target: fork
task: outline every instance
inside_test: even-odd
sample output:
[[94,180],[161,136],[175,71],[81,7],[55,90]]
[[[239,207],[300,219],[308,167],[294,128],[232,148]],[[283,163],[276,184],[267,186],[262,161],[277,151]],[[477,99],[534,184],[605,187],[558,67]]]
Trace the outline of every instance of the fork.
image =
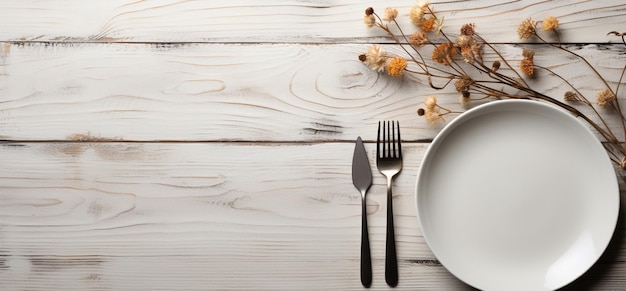
[[392,184],[393,178],[402,170],[402,160],[401,143],[399,122],[395,121],[382,121],[382,136],[381,133],[381,124],[380,120],[378,125],[377,148],[377,164],[378,170],[387,178],[387,217],[386,240],[385,278],[388,285],[394,287],[398,284],[398,271],[393,218],[392,189]]

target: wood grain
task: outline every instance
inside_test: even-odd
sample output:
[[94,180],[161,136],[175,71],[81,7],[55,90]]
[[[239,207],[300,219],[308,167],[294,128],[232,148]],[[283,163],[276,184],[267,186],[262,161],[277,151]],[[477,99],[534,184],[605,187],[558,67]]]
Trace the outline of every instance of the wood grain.
[[[4,165],[0,170],[0,280],[5,290],[24,289],[34,290],[74,288],[83,289],[296,289],[360,289],[358,274],[360,233],[360,195],[351,183],[350,172],[353,143],[289,144],[195,143],[61,143],[5,143],[0,148],[0,158]],[[438,290],[463,289],[468,288],[449,274],[432,255],[419,230],[414,205],[414,182],[427,144],[404,143],[404,172],[396,179],[394,200],[398,253],[400,264],[400,288]],[[598,290],[623,286],[626,254],[624,243],[626,228],[622,217],[613,241],[601,261],[571,288],[583,286]],[[370,236],[374,263],[374,288],[384,287],[385,193],[384,178],[374,171],[374,184],[368,195]],[[375,144],[365,144],[373,164]]]
[[[457,111],[463,111],[458,102],[459,97],[453,86],[439,91],[431,89],[424,78],[408,76],[397,78],[376,74],[356,58],[370,46],[356,44],[328,45],[273,44],[267,45],[213,44],[183,44],[170,46],[151,44],[58,44],[4,43],[0,71],[0,139],[10,140],[171,141],[306,141],[351,140],[360,135],[371,142],[378,120],[393,119],[402,121],[406,140],[432,139],[443,125],[431,126],[415,113],[427,95],[438,95],[441,105]],[[578,59],[553,49],[536,46],[500,45],[499,50],[509,60],[520,60],[522,48],[529,47],[537,50],[535,62],[558,72],[594,101],[595,92],[604,86]],[[615,88],[626,59],[623,49],[612,46],[572,45],[570,49],[588,59]],[[546,72],[538,70],[535,78],[527,80],[538,90],[560,99],[569,88],[561,79],[553,78]],[[621,125],[608,113],[608,123],[619,133]],[[488,63],[496,59],[496,55],[485,49],[485,57]],[[401,50],[396,46],[386,46],[390,53],[400,54]],[[440,86],[444,81],[436,80]]]
[[[0,2],[0,40],[11,41],[98,42],[223,42],[321,43],[389,42],[380,31],[368,30],[363,23],[364,10],[369,6],[382,13],[388,5],[400,9],[400,21],[404,30],[411,31],[415,29],[408,19],[409,10],[416,1],[396,0],[382,3],[353,0],[276,0],[266,1],[244,0],[223,0],[201,1],[175,0],[144,1],[124,0],[105,1],[61,0],[39,1],[35,0],[6,0]],[[493,42],[519,42],[516,32],[517,27],[522,20],[530,16],[539,21],[551,15],[559,18],[564,38],[567,42],[604,43],[612,41],[605,36],[609,31],[622,29],[626,24],[626,5],[620,0],[602,1],[548,1],[544,0],[512,1],[485,0],[481,1],[433,1],[435,10],[445,19],[445,26],[455,32],[465,23],[475,23],[484,35]]]

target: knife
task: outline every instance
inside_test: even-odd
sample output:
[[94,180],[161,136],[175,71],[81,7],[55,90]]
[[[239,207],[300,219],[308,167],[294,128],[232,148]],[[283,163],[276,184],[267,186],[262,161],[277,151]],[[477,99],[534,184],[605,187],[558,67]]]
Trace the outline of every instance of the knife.
[[352,172],[353,183],[358,190],[360,191],[362,200],[362,225],[361,248],[361,258],[360,275],[363,286],[370,287],[372,282],[372,268],[367,221],[366,198],[366,193],[372,183],[372,174],[369,161],[361,137],[359,136],[356,141],[356,143],[353,157]]

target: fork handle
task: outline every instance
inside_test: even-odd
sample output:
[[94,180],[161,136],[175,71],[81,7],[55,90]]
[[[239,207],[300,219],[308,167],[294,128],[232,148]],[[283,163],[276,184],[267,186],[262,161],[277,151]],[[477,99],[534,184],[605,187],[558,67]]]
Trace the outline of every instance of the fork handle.
[[386,250],[385,273],[385,280],[389,286],[393,287],[397,286],[398,282],[398,270],[396,250],[395,239],[395,235],[393,217],[392,190],[391,185],[391,181],[388,181],[387,202],[387,217],[386,240]]
[[362,209],[362,226],[361,249],[361,264],[360,268],[361,276],[361,281],[363,286],[369,288],[372,282],[372,270],[370,248],[368,231],[367,218],[367,213],[365,201],[365,198],[363,198]]

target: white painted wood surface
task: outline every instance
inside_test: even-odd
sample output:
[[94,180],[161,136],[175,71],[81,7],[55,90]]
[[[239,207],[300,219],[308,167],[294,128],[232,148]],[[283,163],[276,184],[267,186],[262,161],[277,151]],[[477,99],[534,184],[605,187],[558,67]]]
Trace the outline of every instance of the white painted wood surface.
[[[399,290],[469,290],[437,262],[423,240],[416,219],[413,190],[416,175],[429,140],[443,126],[430,126],[415,113],[426,95],[436,94],[443,103],[458,109],[456,92],[429,90],[422,80],[379,77],[356,59],[373,42],[390,43],[380,32],[365,28],[362,22],[363,10],[370,5],[381,11],[387,6],[397,6],[405,19],[413,1],[366,2],[353,0],[285,1],[220,0],[206,1],[162,0],[156,1],[5,0],[0,2],[0,290],[85,290],[326,289],[347,290],[362,289],[359,279],[360,199],[349,177],[354,138],[364,137],[372,165],[377,120],[398,119],[403,125],[404,170],[397,180],[394,201],[400,272]],[[522,47],[537,49],[536,61],[560,72],[590,95],[601,86],[578,61],[543,46],[519,43],[515,31],[520,20],[531,15],[538,20],[550,14],[560,18],[563,42],[584,56],[615,86],[626,60],[626,48],[605,33],[626,30],[626,5],[619,1],[452,1],[436,4],[451,32],[463,23],[474,22],[484,38],[497,43],[507,58],[520,59]],[[591,270],[566,290],[626,290],[626,230],[623,213],[609,250]],[[374,185],[368,198],[375,289],[387,289],[384,280],[385,192],[383,178],[374,170]],[[532,81],[549,94],[560,95],[567,88],[561,83],[540,78]],[[404,29],[412,26],[403,18]],[[386,49],[399,52],[392,44]]]

